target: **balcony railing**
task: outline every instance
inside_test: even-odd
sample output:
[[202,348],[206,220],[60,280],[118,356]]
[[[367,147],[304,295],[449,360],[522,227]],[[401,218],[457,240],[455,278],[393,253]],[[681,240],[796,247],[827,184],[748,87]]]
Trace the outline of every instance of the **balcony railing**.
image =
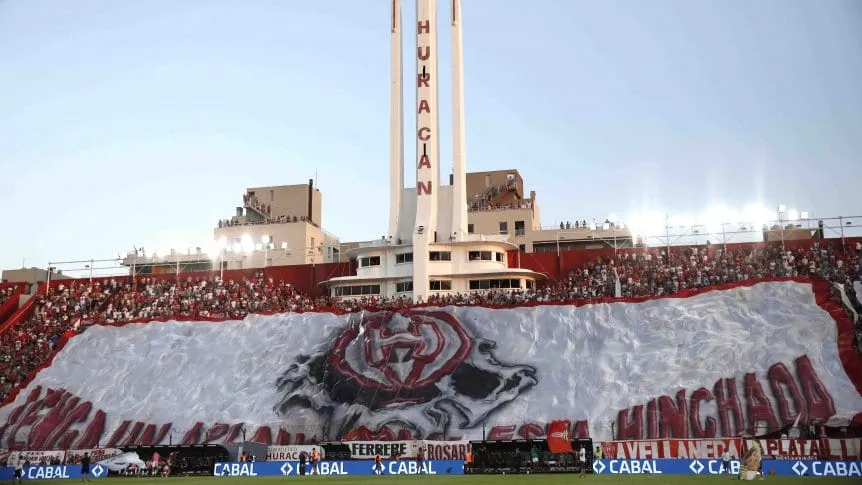
[[532,209],[532,201],[529,199],[521,199],[514,203],[498,205],[492,204],[483,204],[479,202],[471,202],[468,207],[468,211],[472,212],[491,211],[513,210],[522,209]]

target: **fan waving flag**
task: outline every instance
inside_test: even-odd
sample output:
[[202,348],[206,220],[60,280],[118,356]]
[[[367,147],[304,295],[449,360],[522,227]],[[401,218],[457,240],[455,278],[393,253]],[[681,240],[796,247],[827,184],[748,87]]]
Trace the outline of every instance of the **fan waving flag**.
[[556,420],[558,421],[553,421],[548,425],[547,440],[549,451],[553,454],[574,453],[569,435],[569,431],[570,421],[566,420]]

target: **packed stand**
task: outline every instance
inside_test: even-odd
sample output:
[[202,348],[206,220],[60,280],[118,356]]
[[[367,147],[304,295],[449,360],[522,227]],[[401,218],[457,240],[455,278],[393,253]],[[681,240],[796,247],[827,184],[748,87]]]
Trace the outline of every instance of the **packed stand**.
[[[715,245],[693,248],[661,248],[620,251],[616,256],[596,258],[573,270],[556,285],[549,285],[533,290],[514,290],[502,289],[460,294],[455,293],[434,295],[424,303],[436,305],[490,305],[507,306],[531,302],[571,302],[610,298],[632,298],[673,295],[682,291],[754,279],[777,277],[809,277],[843,284],[849,300],[857,314],[862,315],[862,308],[855,293],[853,282],[862,281],[862,243],[844,253],[815,243],[809,248],[784,250],[778,245],[727,251]],[[374,307],[398,309],[411,306],[415,302],[403,297],[389,299],[377,297],[365,297],[353,300],[342,300],[331,302],[331,306],[347,310]]]
[[[377,297],[352,300],[311,299],[285,281],[277,281],[259,272],[251,278],[223,281],[218,276],[156,279],[143,278],[134,283],[128,279],[109,279],[93,283],[59,284],[46,295],[39,296],[32,316],[0,335],[0,402],[49,356],[63,334],[83,330],[95,321],[108,323],[153,319],[240,319],[251,313],[275,313],[336,308],[354,310],[371,307],[397,309],[415,305],[409,298],[386,299]],[[772,245],[727,251],[716,245],[694,248],[660,248],[618,251],[617,255],[597,258],[574,269],[560,282],[533,290],[494,289],[466,294],[444,293],[430,297],[425,303],[435,305],[486,305],[507,306],[530,302],[568,302],[620,297],[624,298],[674,295],[681,291],[760,278],[805,276],[843,284],[849,301],[841,301],[852,312],[862,316],[862,307],[855,293],[853,283],[862,281],[862,243],[844,252],[816,244],[807,248],[782,250],[780,246]],[[862,325],[857,329],[862,338]]]
[[12,389],[20,383],[48,357],[64,333],[85,327],[100,319],[100,311],[119,284],[116,280],[105,280],[100,282],[95,280],[91,286],[89,281],[71,284],[60,283],[45,294],[38,294],[33,311],[30,317],[16,323],[0,336],[0,402],[4,402]]
[[282,281],[277,282],[271,277],[265,278],[262,272],[258,272],[252,279],[222,281],[218,276],[202,278],[187,277],[178,282],[172,279],[141,278],[134,287],[131,282],[126,283],[105,309],[105,323],[111,323],[145,319],[207,319],[241,319],[251,313],[273,313],[314,310],[317,303],[306,296],[289,283]]
[[537,298],[557,301],[579,300],[618,296],[625,298],[671,295],[686,290],[754,279],[776,277],[809,277],[847,284],[862,279],[860,260],[862,249],[842,254],[827,247],[822,248],[816,243],[806,249],[786,249],[774,246],[727,251],[715,246],[671,250],[669,254],[665,248],[627,252],[616,257],[598,258],[571,272],[557,288],[548,288]]

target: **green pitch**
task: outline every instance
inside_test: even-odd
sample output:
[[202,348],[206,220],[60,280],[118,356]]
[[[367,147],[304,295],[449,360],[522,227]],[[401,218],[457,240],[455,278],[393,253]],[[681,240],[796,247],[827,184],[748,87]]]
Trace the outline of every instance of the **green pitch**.
[[[231,483],[241,483],[245,485],[279,485],[301,483],[307,483],[315,485],[348,485],[371,484],[379,482],[396,485],[420,484],[427,485],[572,485],[584,484],[611,485],[708,485],[752,483],[761,483],[765,485],[791,484],[798,485],[808,484],[819,485],[860,485],[859,477],[849,478],[769,477],[762,481],[740,482],[728,476],[684,476],[662,475],[588,476],[580,478],[575,474],[534,474],[532,475],[484,475],[462,476],[376,476],[318,477],[314,476],[298,477],[244,477],[240,478],[222,477],[154,478],[113,478],[93,480],[90,484],[101,485],[223,485]],[[80,483],[76,480],[61,481],[46,481],[41,483],[59,485],[72,482]],[[40,483],[34,480],[25,483]]]

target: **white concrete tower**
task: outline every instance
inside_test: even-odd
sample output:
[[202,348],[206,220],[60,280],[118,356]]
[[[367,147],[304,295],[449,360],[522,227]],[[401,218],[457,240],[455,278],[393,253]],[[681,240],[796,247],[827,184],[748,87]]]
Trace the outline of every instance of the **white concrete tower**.
[[461,9],[461,0],[451,0],[451,31],[452,53],[452,90],[453,102],[452,109],[453,149],[453,171],[452,234],[458,241],[463,240],[467,233],[468,220],[467,211],[466,176],[465,118],[464,107],[463,51]]
[[[436,0],[416,0],[417,14],[416,84],[417,88],[416,176],[416,216],[413,234],[413,293],[414,301],[426,301],[429,291],[428,269],[429,245],[437,240],[438,195],[440,191],[439,176],[439,119],[438,86],[439,77],[437,43]],[[448,240],[448,235],[442,235]]]
[[394,242],[398,237],[402,193],[404,185],[404,174],[403,137],[404,128],[403,107],[403,72],[402,33],[402,18],[400,0],[392,0],[391,25],[391,77],[390,110],[390,207],[388,236],[390,241]]

